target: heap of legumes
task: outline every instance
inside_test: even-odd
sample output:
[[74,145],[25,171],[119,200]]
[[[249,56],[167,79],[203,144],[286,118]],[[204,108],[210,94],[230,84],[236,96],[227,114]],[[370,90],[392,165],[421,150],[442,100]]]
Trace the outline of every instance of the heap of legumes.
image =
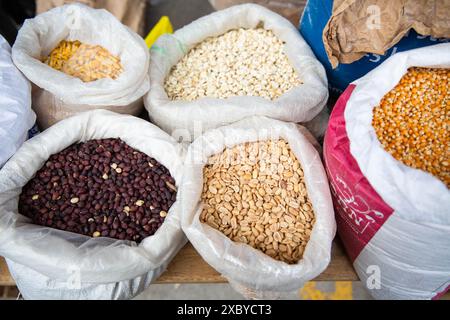
[[208,38],[189,51],[172,69],[165,82],[165,89],[168,96],[171,100],[183,100],[192,101],[203,97],[226,98],[236,96],[258,96],[273,100],[279,97],[291,89],[303,83],[289,61],[283,50],[284,43],[274,35],[272,31],[261,28],[253,29],[239,29],[226,32],[222,36]]
[[132,148],[119,139],[101,139],[73,145],[50,157],[42,167],[23,189],[19,202],[19,211],[37,224],[94,237],[108,237],[123,240],[141,241],[145,238],[154,234],[164,221],[171,207],[175,201],[177,192],[174,180],[167,169],[154,159]]
[[385,149],[396,159],[411,167],[429,172],[441,180],[450,188],[449,154],[450,150],[449,128],[450,124],[450,96],[449,87],[450,69],[426,68],[413,67],[409,69],[396,87],[384,96],[379,105],[373,111],[373,126],[379,140]]
[[105,78],[117,79],[123,71],[123,68],[119,58],[113,55],[106,49],[98,45],[95,46],[82,43],[79,41],[70,41],[62,40],[57,47],[53,49],[49,56],[45,59],[45,63],[51,67],[57,70],[78,78],[85,82],[90,82]]
[[221,153],[210,157],[207,164],[204,168],[204,182],[202,198],[204,205],[202,213],[200,217],[201,221],[220,231],[233,241],[247,244],[263,252],[273,258],[291,264],[297,263],[302,257],[315,222],[314,211],[306,189],[302,167],[285,140],[268,140],[242,144],[226,149]]

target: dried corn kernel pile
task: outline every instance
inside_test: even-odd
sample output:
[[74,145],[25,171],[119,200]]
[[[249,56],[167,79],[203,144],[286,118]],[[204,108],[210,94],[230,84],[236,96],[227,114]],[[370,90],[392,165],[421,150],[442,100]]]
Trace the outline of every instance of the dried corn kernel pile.
[[450,122],[450,98],[449,87],[450,69],[414,68],[409,69],[396,87],[384,96],[379,105],[374,109],[372,123],[378,138],[385,149],[396,159],[411,167],[429,172],[441,180],[450,188],[450,173],[449,166],[450,144],[449,134]]
[[46,64],[57,70],[78,78],[85,82],[90,82],[105,78],[117,79],[119,75],[123,72],[123,69],[119,58],[114,56],[107,50],[99,45],[95,46],[84,44],[79,41],[67,41],[63,40],[59,44],[50,54],[45,61]]
[[173,100],[183,100],[192,101],[203,97],[226,98],[234,96],[258,96],[273,100],[285,93],[292,88],[301,85],[302,82],[294,69],[290,64],[287,56],[283,51],[284,43],[275,36],[272,31],[260,28],[256,29],[244,29],[232,30],[218,37],[212,37],[205,40],[188,52],[172,69],[165,82],[165,89],[169,98]]
[[247,244],[263,252],[273,258],[291,264],[298,262],[302,257],[315,221],[315,217],[305,184],[303,171],[299,162],[291,150],[287,142],[283,140],[273,141],[274,140],[241,144],[210,157],[207,164],[204,168],[204,182],[202,200],[204,205],[200,220],[223,233],[233,241]]

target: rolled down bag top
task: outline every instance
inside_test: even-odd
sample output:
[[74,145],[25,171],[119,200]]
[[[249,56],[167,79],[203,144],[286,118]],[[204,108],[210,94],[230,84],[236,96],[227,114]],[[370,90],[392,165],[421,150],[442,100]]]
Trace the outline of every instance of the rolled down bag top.
[[[120,115],[104,110],[83,113],[65,120],[26,142],[0,172],[0,255],[6,258],[11,271],[23,296],[28,299],[121,299],[130,298],[139,293],[163,272],[172,258],[186,242],[180,223],[181,213],[178,198],[171,208],[165,221],[155,234],[145,239],[138,246],[133,242],[116,240],[109,238],[95,238],[32,224],[30,219],[18,213],[18,201],[22,188],[51,155],[59,152],[73,144],[94,139],[119,138],[132,147],[154,158],[168,169],[179,187],[183,165],[183,149],[170,137],[159,129],[145,121],[131,116]],[[74,271],[80,282],[80,287],[72,287],[67,284],[74,275]]]
[[[184,133],[192,139],[209,129],[214,128],[234,122],[250,116],[259,115],[292,122],[308,122],[318,115],[325,105],[328,98],[327,81],[325,71],[297,30],[289,21],[275,13],[261,6],[253,4],[245,4],[231,7],[205,16],[178,30],[172,35],[161,36],[152,48],[151,53],[150,77],[151,89],[144,101],[147,110],[152,121],[170,134],[178,128],[180,135]],[[261,27],[270,30],[285,43],[284,50],[290,62],[302,80],[303,84],[290,90],[274,101],[259,97],[250,96],[232,97],[225,99],[221,99],[205,97],[192,102],[186,101],[172,101],[168,98],[164,86],[164,82],[171,69],[191,49],[201,42],[210,37],[219,36],[231,30],[241,28],[256,28]]]
[[[185,234],[202,257],[228,280],[243,295],[250,298],[272,298],[282,296],[282,293],[298,290],[303,284],[319,275],[329,264],[331,252],[331,246],[336,230],[333,207],[327,178],[319,154],[315,148],[317,144],[311,134],[302,127],[292,123],[287,123],[262,117],[252,117],[227,126],[208,131],[192,143],[187,152],[183,187],[180,190],[183,212],[182,226]],[[314,211],[316,220],[302,259],[296,264],[290,265],[272,258],[246,244],[234,242],[219,231],[206,224],[201,223],[199,218],[202,211],[201,195],[203,188],[203,168],[209,156],[222,152],[225,147],[232,147],[238,144],[280,138],[286,140],[302,166],[304,172],[305,182]]]
[[[138,113],[142,105],[141,97],[149,90],[148,72],[149,60],[148,48],[142,38],[122,24],[110,13],[102,9],[94,9],[81,4],[72,4],[55,8],[26,21],[20,30],[12,50],[12,54],[14,62],[30,81],[38,87],[33,93],[33,106],[38,114],[38,120],[43,123],[43,127],[47,127],[55,122],[75,113],[97,108],[107,108],[114,112],[134,114]],[[119,57],[124,70],[116,80],[106,78],[91,82],[86,82],[56,70],[41,61],[63,40],[78,40],[89,45],[99,45],[105,48],[112,54]],[[41,119],[45,117],[50,119]]]
[[15,152],[27,138],[29,129],[34,125],[36,118],[35,114],[31,109],[31,86],[29,82],[14,65],[11,56],[11,48],[6,40],[0,34],[0,130],[0,169],[4,164]]
[[383,96],[396,86],[410,66],[445,68],[450,68],[450,44],[438,44],[438,45],[397,53],[364,77],[351,84],[338,101],[333,111],[325,139],[324,155],[333,192],[336,198],[338,230],[357,272],[374,297],[382,299],[431,299],[448,289],[450,285],[450,196],[450,191],[442,181],[427,172],[412,168],[393,158],[381,145],[372,126],[372,118],[373,108],[378,105]]

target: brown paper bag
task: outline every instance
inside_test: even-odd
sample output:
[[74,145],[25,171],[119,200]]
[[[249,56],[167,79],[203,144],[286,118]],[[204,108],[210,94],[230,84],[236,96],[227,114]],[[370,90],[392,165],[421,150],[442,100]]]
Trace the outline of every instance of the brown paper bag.
[[134,31],[142,36],[144,35],[145,22],[146,0],[77,0],[79,1],[71,0],[36,0],[36,8],[37,14],[47,11],[55,7],[76,2],[83,3],[93,8],[99,9],[102,8],[107,10],[117,17],[121,22],[129,27]]
[[426,36],[430,35],[437,38],[450,38],[450,20],[448,16],[450,9],[450,0],[444,0],[335,0],[333,6],[333,12],[323,32],[323,42],[330,62],[334,69],[340,63],[351,63],[361,58],[367,53],[383,54],[403,37],[411,28],[418,33]]

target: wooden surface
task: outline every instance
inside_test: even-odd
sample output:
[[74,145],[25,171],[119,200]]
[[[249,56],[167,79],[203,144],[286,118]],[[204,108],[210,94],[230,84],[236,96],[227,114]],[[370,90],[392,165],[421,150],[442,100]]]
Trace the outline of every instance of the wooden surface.
[[[191,244],[187,244],[178,254],[169,266],[167,271],[157,280],[157,283],[222,283],[227,281],[203,260],[194,249]],[[355,272],[350,262],[346,256],[340,243],[333,243],[332,258],[330,264],[326,270],[314,280],[318,281],[358,281],[358,277]]]
[[[156,282],[161,284],[178,283],[223,283],[227,281],[222,277],[200,257],[191,244],[187,244],[172,261],[167,270]],[[341,242],[339,240],[333,243],[331,262],[328,267],[322,274],[317,277],[314,281],[359,281],[358,277],[353,268],[343,249]],[[18,291],[14,288],[7,288],[5,287],[14,287],[15,283],[9,273],[5,260],[0,256],[0,286],[12,291]],[[450,300],[450,291],[441,298],[443,300]]]
[[[167,270],[155,283],[222,283],[227,281],[203,260],[194,249],[191,244],[187,244],[174,259],[169,266]],[[332,258],[329,267],[320,275],[314,280],[318,281],[357,281],[358,277],[345,254],[340,243],[333,243]],[[9,273],[4,259],[0,257],[0,286],[13,286],[15,283]]]
[[15,285],[15,283],[10,274],[7,267],[5,260],[1,257],[0,258],[0,286],[11,286]]

